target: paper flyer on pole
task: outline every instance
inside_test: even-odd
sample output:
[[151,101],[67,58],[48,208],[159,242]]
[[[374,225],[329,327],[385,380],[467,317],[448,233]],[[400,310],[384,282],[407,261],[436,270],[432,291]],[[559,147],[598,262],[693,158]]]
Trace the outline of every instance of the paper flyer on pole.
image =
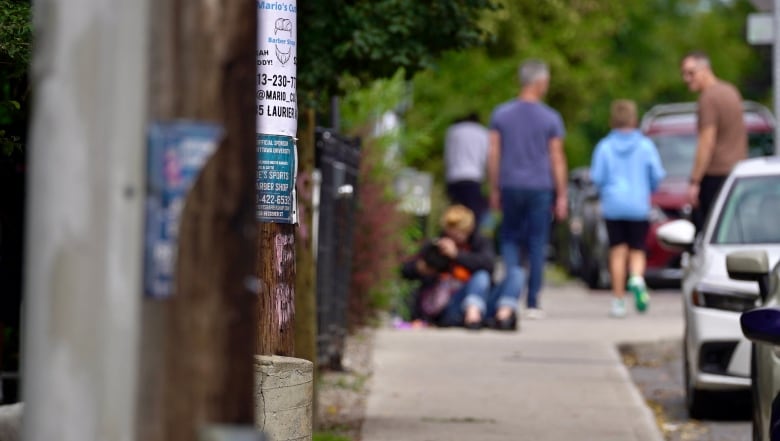
[[257,132],[263,134],[295,136],[297,132],[298,111],[296,94],[297,56],[296,2],[258,1],[258,26],[257,67]]
[[297,170],[297,152],[296,139],[298,119],[297,91],[297,6],[295,1],[258,1],[258,26],[256,98],[257,138],[257,219],[262,222],[297,223],[297,203],[295,189]]

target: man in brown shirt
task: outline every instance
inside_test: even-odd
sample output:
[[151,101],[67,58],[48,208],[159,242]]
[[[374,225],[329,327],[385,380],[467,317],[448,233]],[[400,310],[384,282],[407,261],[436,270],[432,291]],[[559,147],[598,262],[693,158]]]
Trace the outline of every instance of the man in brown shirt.
[[701,52],[691,52],[682,59],[681,66],[682,77],[691,91],[699,93],[697,116],[698,116],[697,128],[698,134],[696,155],[690,177],[689,196],[691,204],[695,207],[693,219],[698,231],[708,215],[718,191],[733,167],[737,162],[747,157],[748,150],[746,129],[744,125],[742,97],[738,90],[731,84],[716,77],[711,68],[708,56]]

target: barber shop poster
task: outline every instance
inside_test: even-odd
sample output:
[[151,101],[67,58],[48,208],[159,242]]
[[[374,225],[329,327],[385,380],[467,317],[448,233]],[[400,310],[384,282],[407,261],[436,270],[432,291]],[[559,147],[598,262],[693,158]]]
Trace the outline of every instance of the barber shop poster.
[[295,184],[297,172],[297,150],[296,141],[298,114],[296,93],[297,83],[297,56],[296,1],[258,1],[258,25],[256,100],[257,108],[257,218],[260,222],[297,223]]
[[258,1],[258,16],[257,89],[257,131],[264,134],[294,136],[297,132],[297,122],[298,114],[296,93],[297,55],[296,2]]

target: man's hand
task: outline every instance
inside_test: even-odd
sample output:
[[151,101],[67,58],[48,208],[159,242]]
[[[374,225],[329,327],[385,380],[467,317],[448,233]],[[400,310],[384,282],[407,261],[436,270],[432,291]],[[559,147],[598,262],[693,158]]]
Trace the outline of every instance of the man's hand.
[[431,276],[436,275],[437,272],[432,268],[422,259],[416,259],[415,266],[418,273],[423,276]]
[[494,211],[500,211],[501,209],[500,191],[496,189],[495,190],[491,190],[489,197],[490,209]]
[[500,211],[500,201],[499,178],[500,158],[501,154],[500,150],[501,138],[499,132],[495,130],[491,130],[489,136],[489,146],[487,164],[487,173],[490,192],[489,196],[490,208],[495,211]]
[[568,217],[568,203],[567,196],[563,195],[556,197],[556,200],[554,210],[555,217],[558,221],[562,221]]
[[688,196],[689,202],[693,208],[698,207],[699,203],[700,184],[696,183],[690,183],[688,189]]

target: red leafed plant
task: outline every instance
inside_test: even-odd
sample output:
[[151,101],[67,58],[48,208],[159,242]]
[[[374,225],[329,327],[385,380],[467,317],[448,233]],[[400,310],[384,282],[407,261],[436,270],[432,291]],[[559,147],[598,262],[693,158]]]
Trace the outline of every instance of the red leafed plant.
[[365,325],[375,318],[378,311],[403,303],[404,288],[398,288],[404,284],[400,279],[399,272],[400,262],[408,252],[410,231],[413,230],[412,216],[398,209],[398,199],[393,193],[393,174],[382,162],[381,149],[372,148],[370,138],[367,144],[363,144],[359,175],[358,198],[353,239],[352,272],[349,300],[348,321],[350,329]]

